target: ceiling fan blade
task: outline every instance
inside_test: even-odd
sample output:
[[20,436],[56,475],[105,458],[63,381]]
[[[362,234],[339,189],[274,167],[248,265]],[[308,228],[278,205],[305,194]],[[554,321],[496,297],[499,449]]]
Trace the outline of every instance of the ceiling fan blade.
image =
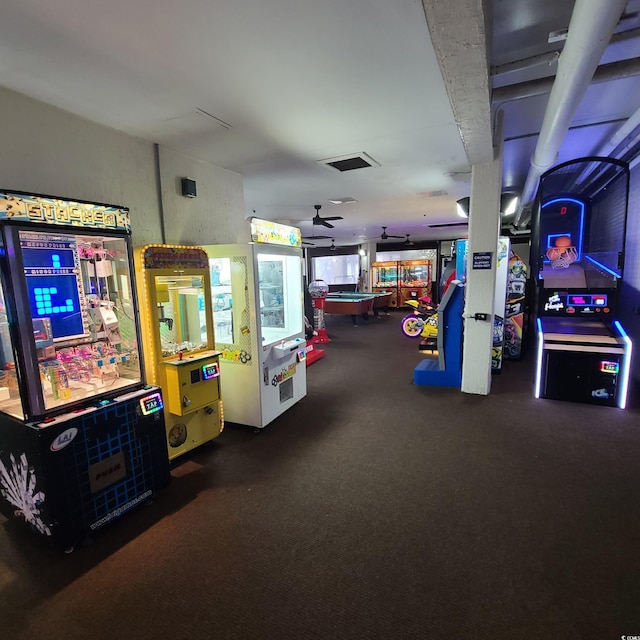
[[334,228],[334,225],[331,224],[324,219],[321,221],[321,225],[322,225],[328,228]]
[[340,216],[327,216],[329,217],[320,218],[323,220],[335,221],[336,220],[341,220],[344,218]]
[[332,239],[334,238],[329,236],[323,235],[313,235],[311,236],[302,236],[303,241],[304,240],[323,240]]
[[382,226],[382,233],[379,237],[383,240],[385,240],[389,238],[403,238],[406,236],[401,236],[389,234],[386,231],[387,227],[386,226]]

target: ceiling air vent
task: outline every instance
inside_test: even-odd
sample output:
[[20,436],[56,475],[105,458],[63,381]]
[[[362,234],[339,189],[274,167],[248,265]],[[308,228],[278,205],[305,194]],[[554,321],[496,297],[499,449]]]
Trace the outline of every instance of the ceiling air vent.
[[427,198],[430,197],[437,197],[444,196],[448,195],[448,192],[444,190],[436,190],[434,191],[418,192],[417,194],[418,196]]
[[370,167],[378,167],[381,165],[367,154],[361,151],[361,153],[329,158],[318,161],[320,163],[331,167],[341,172]]

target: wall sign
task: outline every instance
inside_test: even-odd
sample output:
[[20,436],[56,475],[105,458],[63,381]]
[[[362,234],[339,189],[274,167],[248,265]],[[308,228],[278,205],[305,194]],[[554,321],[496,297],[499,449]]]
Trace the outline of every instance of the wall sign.
[[493,252],[474,252],[472,255],[472,270],[490,270],[492,267],[492,260]]

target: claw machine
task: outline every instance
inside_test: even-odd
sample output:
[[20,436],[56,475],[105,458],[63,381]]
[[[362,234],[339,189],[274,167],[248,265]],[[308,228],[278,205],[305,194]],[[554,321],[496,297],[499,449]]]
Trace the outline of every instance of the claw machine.
[[407,301],[412,300],[418,300],[425,296],[431,296],[431,285],[432,281],[430,260],[402,260],[398,262],[398,307],[406,306]]
[[166,400],[164,409],[169,456],[171,460],[217,437],[224,428],[223,409],[220,390],[220,376],[219,353],[214,347],[214,338],[208,256],[201,247],[170,245],[148,245],[135,249],[135,262],[138,273],[141,304],[141,317],[147,338],[144,344],[146,377],[162,388]]
[[216,347],[222,352],[220,358],[226,421],[262,429],[306,395],[306,350],[305,345],[301,237],[297,228],[253,218],[251,222],[252,243],[236,245],[213,245],[204,247],[209,257]]
[[385,292],[391,292],[392,294],[390,301],[389,306],[394,308],[398,307],[398,286],[399,282],[398,265],[398,261],[384,261],[372,262],[371,266],[372,270],[372,291],[380,293]]
[[33,532],[49,540],[55,548],[68,551],[90,539],[94,533],[148,499],[169,483],[170,475],[164,434],[163,397],[159,387],[146,384],[139,347],[140,339],[131,254],[129,211],[125,208],[15,192],[0,192],[0,509],[8,518],[22,521]]

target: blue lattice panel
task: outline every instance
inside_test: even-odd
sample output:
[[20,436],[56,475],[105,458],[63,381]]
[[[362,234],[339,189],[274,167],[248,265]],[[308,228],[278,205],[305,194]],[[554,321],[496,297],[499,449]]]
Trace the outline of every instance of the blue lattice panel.
[[[165,427],[159,389],[151,388],[128,394],[125,398],[106,403],[100,408],[67,415],[36,425],[23,425],[12,419],[11,429],[2,429],[3,436],[13,434],[5,440],[0,438],[0,457],[5,473],[0,489],[14,516],[24,519],[33,529],[51,539],[55,546],[65,548],[80,544],[89,538],[99,529],[141,504],[166,485],[170,479]],[[152,398],[156,394],[159,406],[148,405],[143,409],[141,400]]]

